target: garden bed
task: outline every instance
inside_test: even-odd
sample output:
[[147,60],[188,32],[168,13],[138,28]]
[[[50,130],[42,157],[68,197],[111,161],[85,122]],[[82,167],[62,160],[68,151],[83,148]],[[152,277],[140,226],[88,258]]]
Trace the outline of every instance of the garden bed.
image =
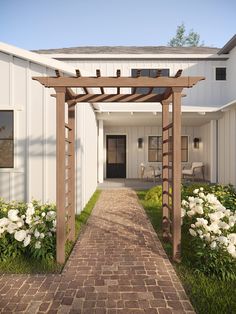
[[[225,313],[230,314],[236,313],[236,300],[235,295],[236,287],[236,283],[235,279],[230,279],[230,276],[226,276],[224,280],[219,278],[223,273],[218,271],[206,274],[202,268],[198,269],[194,260],[196,252],[191,246],[192,244],[192,240],[196,241],[196,237],[191,236],[189,233],[189,229],[183,226],[182,231],[182,260],[180,264],[173,264],[197,313],[216,314],[220,314]],[[161,198],[162,192],[160,187],[156,187],[148,191],[138,191],[137,194],[150,219],[152,224],[158,235],[167,254],[171,257],[171,245],[162,241],[161,223],[162,219]],[[217,185],[218,186],[203,185],[204,193],[214,193],[218,199],[225,207],[230,209],[235,212],[236,208],[236,195],[234,189],[230,186],[225,187]],[[193,196],[195,191],[202,186],[196,185],[197,184],[182,188],[182,199],[188,199],[188,196]],[[225,261],[222,260],[223,270],[228,257],[231,262],[232,262],[231,256],[227,255],[226,247],[223,254],[227,257]],[[232,268],[232,277],[235,277],[235,263]],[[225,270],[229,273],[228,265]],[[220,263],[217,261],[218,269]]]
[[[56,216],[55,211],[55,205],[48,204],[42,205],[35,201],[29,204],[21,203],[6,203],[0,200],[0,227],[1,231],[0,238],[0,273],[56,273],[61,272],[64,266],[57,264],[55,259],[56,253],[56,247],[55,220]],[[84,227],[91,212],[100,195],[101,191],[97,190],[93,195],[83,210],[80,215],[76,215],[76,220],[75,227],[77,239],[82,228]],[[67,241],[66,246],[66,258],[67,260],[73,248],[75,243]]]

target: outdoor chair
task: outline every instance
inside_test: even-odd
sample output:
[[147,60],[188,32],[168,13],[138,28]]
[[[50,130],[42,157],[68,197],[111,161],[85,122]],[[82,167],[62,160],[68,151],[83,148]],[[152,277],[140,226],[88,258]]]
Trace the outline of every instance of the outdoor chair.
[[155,183],[156,178],[160,178],[162,174],[160,167],[155,167],[151,165],[144,166],[146,165],[142,164],[140,165],[141,179],[147,179],[145,180],[152,179],[153,179],[154,183]]
[[203,162],[192,162],[191,167],[192,168],[187,169],[183,168],[182,173],[183,178],[187,177],[191,177],[194,181],[197,176],[197,174],[201,173],[201,174],[203,181],[205,180],[204,175],[204,166]]

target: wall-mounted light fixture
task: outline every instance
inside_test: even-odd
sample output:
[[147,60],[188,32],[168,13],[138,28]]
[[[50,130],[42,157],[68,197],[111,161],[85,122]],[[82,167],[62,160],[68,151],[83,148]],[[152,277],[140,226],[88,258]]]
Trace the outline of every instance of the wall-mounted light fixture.
[[198,138],[194,138],[193,141],[194,147],[195,149],[199,149],[199,147],[200,139]]
[[138,149],[142,149],[143,147],[143,138],[138,138]]

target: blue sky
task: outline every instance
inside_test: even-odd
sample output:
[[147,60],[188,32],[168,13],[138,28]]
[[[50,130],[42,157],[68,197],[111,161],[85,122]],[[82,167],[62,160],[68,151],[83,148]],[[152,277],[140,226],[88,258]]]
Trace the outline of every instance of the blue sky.
[[157,0],[43,0],[0,0],[0,41],[27,49],[70,47],[92,45],[96,46],[103,45],[123,45],[127,46],[134,45],[166,45],[175,34],[177,26],[184,22],[187,30],[193,29],[200,34],[202,40],[206,46],[222,47],[236,32],[236,0],[230,0]]

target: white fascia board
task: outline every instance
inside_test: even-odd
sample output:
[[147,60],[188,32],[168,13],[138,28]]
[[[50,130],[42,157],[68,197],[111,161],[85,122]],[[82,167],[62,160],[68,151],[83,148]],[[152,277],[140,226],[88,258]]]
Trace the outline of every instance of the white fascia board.
[[[57,69],[61,71],[70,75],[75,75],[75,68],[61,61],[55,60],[53,60],[47,57],[39,55],[39,54],[22,49],[11,45],[0,42],[0,52],[1,52],[15,56],[22,59],[27,60],[34,63],[48,67],[48,68]],[[83,74],[87,75],[87,72]]]
[[174,59],[172,60],[179,59],[220,59],[218,60],[224,59],[222,60],[228,59],[228,56],[215,54],[39,54],[48,58],[63,59],[96,59],[150,59]]
[[[138,104],[139,109],[137,109],[137,103],[133,104],[129,103],[122,103],[122,107],[119,103],[115,104],[100,104],[96,103],[98,104],[94,104],[95,110],[97,112],[122,112],[126,113],[133,112],[162,112],[162,105],[159,103],[149,103],[141,104],[143,103]],[[201,114],[215,112],[219,111],[219,107],[212,107],[182,106],[181,109],[182,112],[198,113]],[[171,105],[170,107],[170,113],[171,111]],[[134,106],[134,108],[131,107]]]
[[236,107],[236,99],[226,104],[219,108],[218,109],[218,110],[223,112],[226,111],[230,110],[232,108]]

